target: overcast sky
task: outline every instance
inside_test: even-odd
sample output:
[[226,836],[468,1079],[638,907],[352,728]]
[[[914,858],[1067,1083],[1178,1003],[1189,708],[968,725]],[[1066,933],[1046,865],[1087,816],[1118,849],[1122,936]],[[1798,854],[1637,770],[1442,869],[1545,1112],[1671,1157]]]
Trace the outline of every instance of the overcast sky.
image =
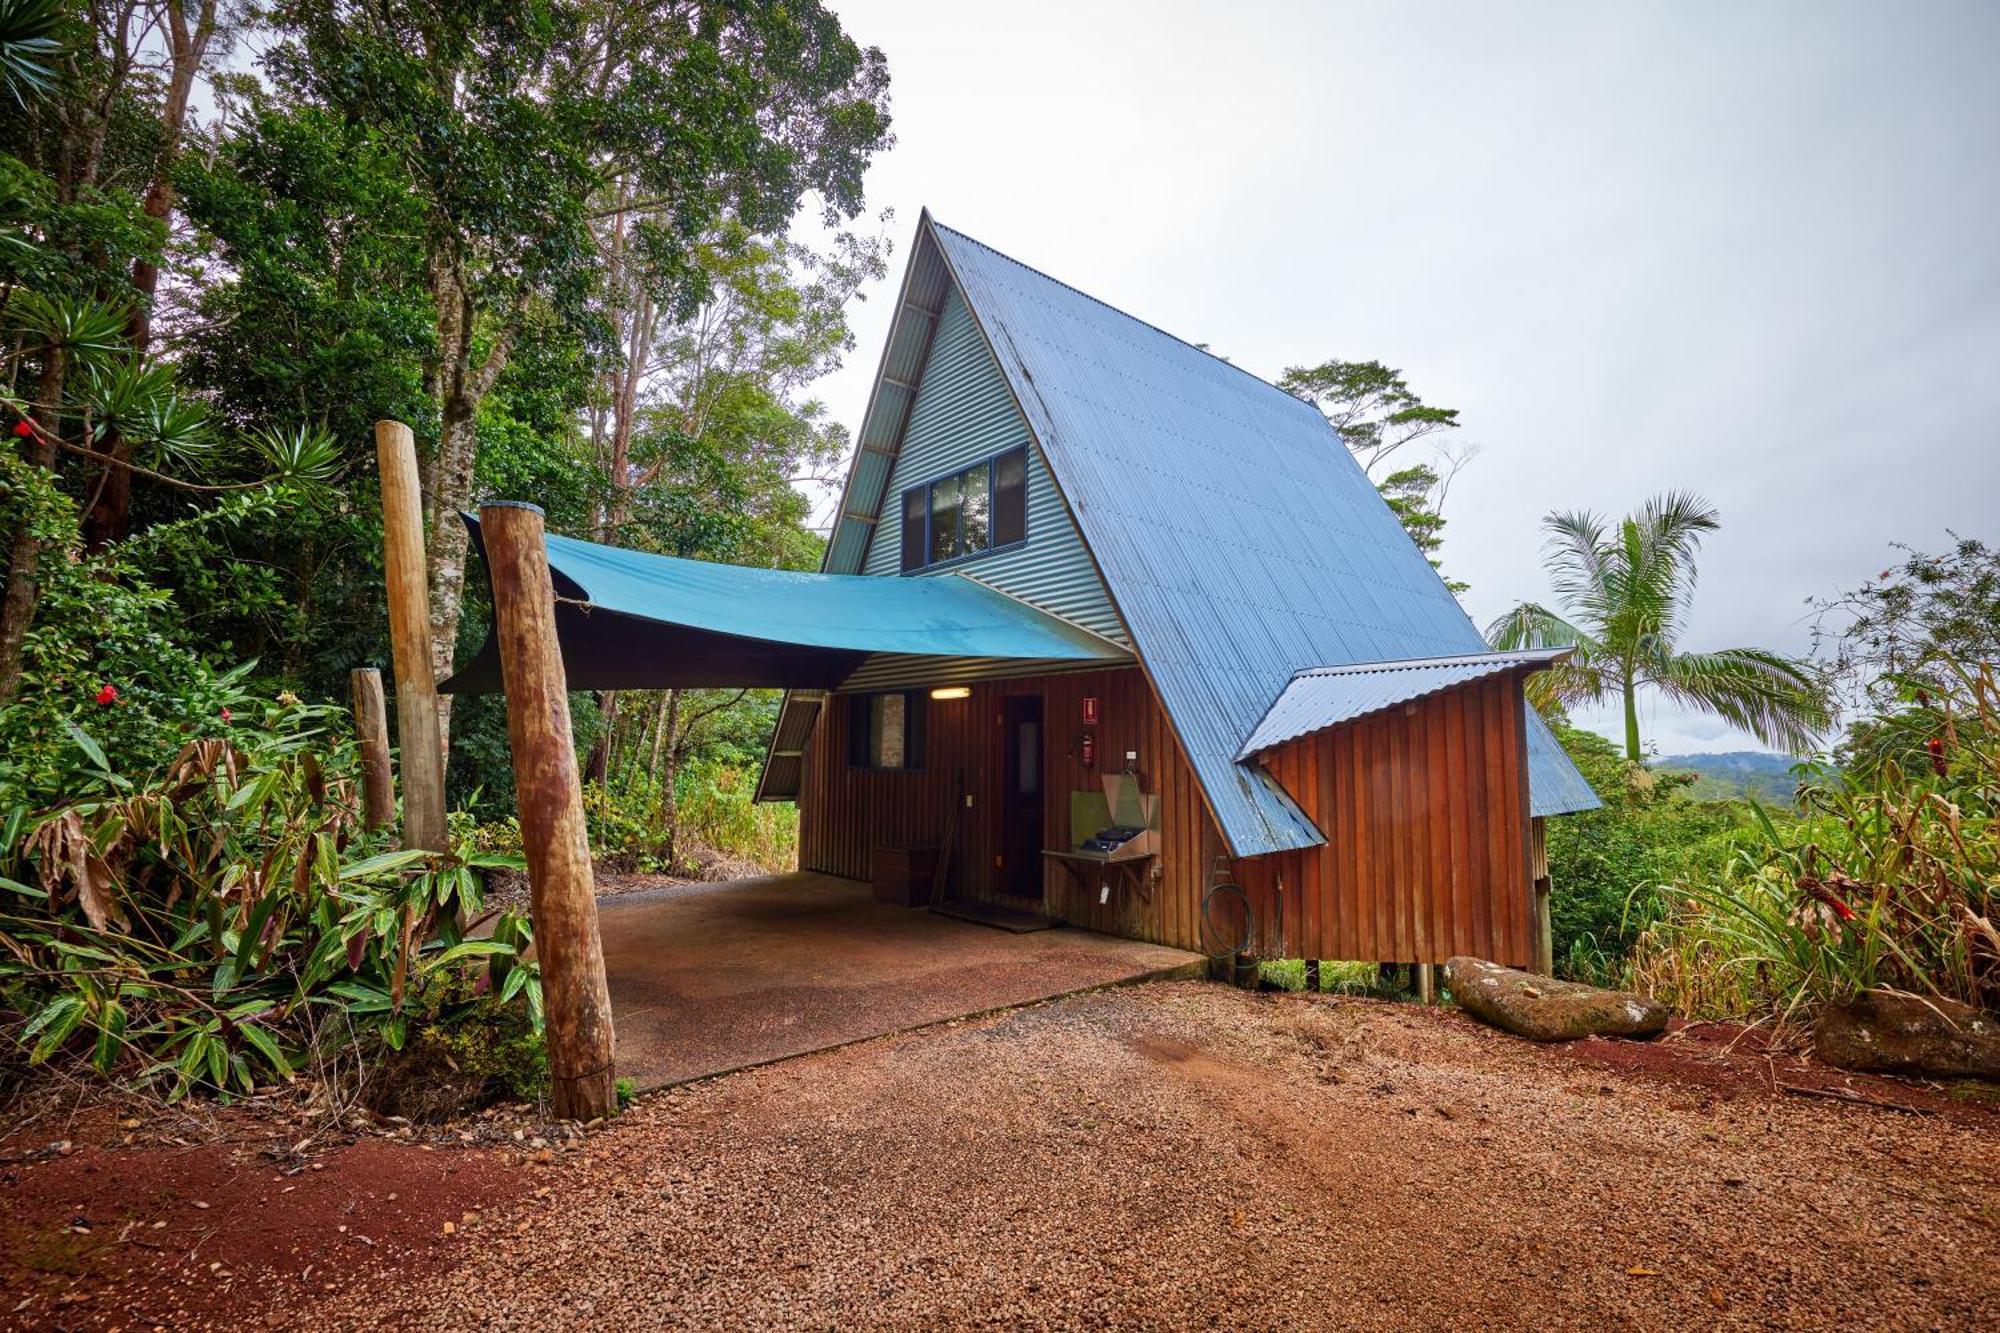
[[[1427,401],[1462,409],[1462,438],[1484,447],[1450,495],[1445,561],[1480,624],[1520,598],[1547,598],[1538,518],[1553,507],[1622,512],[1663,488],[1695,488],[1721,508],[1725,527],[1707,545],[1687,647],[1807,647],[1806,597],[1834,593],[1882,570],[1896,538],[1936,548],[1949,528],[1994,539],[2000,476],[2000,3],[1875,3],[1087,3],[938,4],[935,0],[832,0],[853,36],[887,52],[898,143],[869,174],[870,208],[895,208],[893,277],[856,310],[857,353],[821,390],[840,420],[858,428],[911,232],[922,206],[953,227],[1273,380],[1290,364],[1374,357],[1402,369]],[[1762,747],[1719,722],[1649,704],[1647,738],[1664,753]],[[1583,719],[1617,734],[1611,712]]]

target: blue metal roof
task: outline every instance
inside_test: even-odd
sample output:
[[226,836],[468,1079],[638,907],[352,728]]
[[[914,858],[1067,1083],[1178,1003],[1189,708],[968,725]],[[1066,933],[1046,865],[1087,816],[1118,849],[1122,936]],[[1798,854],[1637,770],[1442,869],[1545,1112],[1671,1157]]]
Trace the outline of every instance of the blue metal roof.
[[[1454,656],[1486,650],[1478,631],[1319,411],[1243,370],[930,220],[951,272],[1011,384],[1234,853],[1245,856],[1318,845],[1324,838],[1282,790],[1236,756],[1300,667]],[[1530,807],[1537,816],[1590,808],[1597,799],[1540,720],[1529,710]]]
[[1237,758],[1242,761],[1312,733],[1500,673],[1541,669],[1568,655],[1569,649],[1537,649],[1305,669],[1295,674],[1241,748]]

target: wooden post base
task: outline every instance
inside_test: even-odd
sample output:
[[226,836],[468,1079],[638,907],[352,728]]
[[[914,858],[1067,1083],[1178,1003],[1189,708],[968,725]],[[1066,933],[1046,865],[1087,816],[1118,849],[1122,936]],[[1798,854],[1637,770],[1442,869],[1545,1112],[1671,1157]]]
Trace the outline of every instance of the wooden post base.
[[557,1119],[587,1121],[614,1114],[617,1107],[615,1068],[608,1064],[596,1072],[573,1077],[551,1077],[551,1099],[553,1113]]
[[1415,986],[1420,1004],[1431,1005],[1436,1003],[1437,996],[1436,979],[1436,964],[1420,963],[1415,965]]

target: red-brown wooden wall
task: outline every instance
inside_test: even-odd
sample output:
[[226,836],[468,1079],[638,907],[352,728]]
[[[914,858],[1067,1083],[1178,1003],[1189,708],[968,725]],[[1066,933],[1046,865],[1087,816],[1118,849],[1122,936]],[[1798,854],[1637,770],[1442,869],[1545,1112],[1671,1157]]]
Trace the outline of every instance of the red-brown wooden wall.
[[[1326,847],[1238,861],[1230,869],[1249,895],[1260,926],[1257,949],[1267,956],[1433,963],[1463,952],[1525,966],[1532,958],[1533,936],[1524,722],[1520,679],[1498,677],[1303,739],[1264,756],[1265,764],[1329,837]],[[808,743],[801,801],[801,867],[854,878],[869,878],[874,846],[938,843],[960,773],[974,805],[960,810],[952,876],[959,897],[1025,907],[996,890],[1004,755],[1003,698],[1038,693],[1044,700],[1045,843],[1050,847],[1070,846],[1069,793],[1095,787],[1102,772],[1136,749],[1144,790],[1162,795],[1160,870],[1147,895],[1116,887],[1108,904],[1099,904],[1095,883],[1079,884],[1055,863],[1044,867],[1045,907],[1053,916],[1087,928],[1194,949],[1202,947],[1201,902],[1216,873],[1222,843],[1166,717],[1138,668],[974,683],[966,700],[929,701],[927,764],[916,772],[878,772],[848,767],[844,699],[830,699]],[[1100,699],[1096,769],[1086,770],[1075,752],[1086,694]],[[1284,895],[1281,937],[1273,899]]]
[[[997,892],[999,831],[996,821],[1003,791],[1005,752],[1001,701],[1010,695],[1038,694],[1043,698],[1044,840],[1051,849],[1074,845],[1068,824],[1070,792],[1097,789],[1104,770],[1122,767],[1126,751],[1137,751],[1143,790],[1162,795],[1160,877],[1146,895],[1114,887],[1109,904],[1099,904],[1096,885],[1079,885],[1058,864],[1044,864],[1045,910],[1078,926],[1188,948],[1199,948],[1198,910],[1205,876],[1221,846],[1194,780],[1152,691],[1137,667],[973,683],[970,699],[928,701],[927,765],[921,771],[879,772],[848,767],[845,699],[830,698],[807,746],[801,813],[801,868],[856,878],[869,878],[873,846],[939,843],[957,776],[962,771],[973,808],[961,809],[952,875],[957,895],[977,901],[1036,907]],[[1084,769],[1077,753],[1085,695],[1099,698],[1095,769]]]
[[1245,882],[1273,891],[1281,880],[1285,894],[1287,951],[1302,957],[1436,963],[1460,953],[1528,967],[1534,958],[1534,908],[1530,859],[1525,722],[1521,678],[1508,673],[1300,739],[1263,756],[1263,762],[1327,836],[1326,846],[1238,863]]

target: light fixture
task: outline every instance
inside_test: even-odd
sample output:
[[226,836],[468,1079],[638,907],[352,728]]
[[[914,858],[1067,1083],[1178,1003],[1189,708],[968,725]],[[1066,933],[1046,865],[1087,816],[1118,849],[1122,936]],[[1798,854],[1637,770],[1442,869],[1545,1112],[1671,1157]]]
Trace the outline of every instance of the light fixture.
[[968,698],[971,692],[969,686],[944,686],[931,689],[928,696],[933,700],[955,700]]

